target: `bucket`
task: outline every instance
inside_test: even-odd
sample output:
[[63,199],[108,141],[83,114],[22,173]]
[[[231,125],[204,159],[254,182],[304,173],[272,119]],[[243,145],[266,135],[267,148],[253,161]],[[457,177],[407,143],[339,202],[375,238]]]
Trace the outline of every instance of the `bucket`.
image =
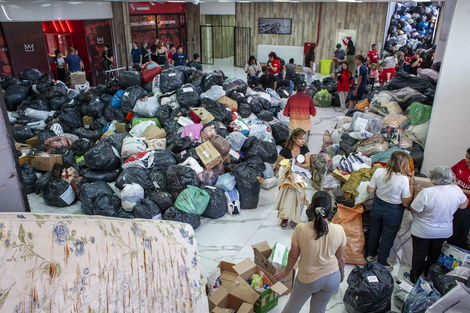
[[324,59],[320,61],[321,65],[321,74],[324,75],[329,75],[330,73],[330,69],[332,61],[333,60],[330,60]]

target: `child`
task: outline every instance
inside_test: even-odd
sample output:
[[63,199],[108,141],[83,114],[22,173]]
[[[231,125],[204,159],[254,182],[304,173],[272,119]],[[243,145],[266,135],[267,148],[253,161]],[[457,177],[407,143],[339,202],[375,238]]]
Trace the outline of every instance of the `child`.
[[396,72],[395,68],[397,64],[397,60],[394,54],[394,52],[392,49],[387,52],[389,56],[387,56],[382,64],[383,68],[382,72],[380,74],[379,79],[380,83],[380,87],[384,87],[383,86],[385,82],[389,82]]
[[172,59],[172,57],[176,51],[176,48],[174,44],[170,44],[169,46],[168,55],[168,59],[170,63]]
[[256,59],[254,55],[250,56],[248,61],[244,68],[244,69],[247,74],[247,82],[249,87],[257,86],[258,84],[259,77],[258,77],[261,72],[261,67],[259,63]]
[[379,73],[377,63],[372,63],[369,77],[371,78],[373,84],[379,81]]
[[269,69],[268,66],[264,66],[262,67],[262,71],[264,74],[260,77],[258,81],[258,85],[262,87],[264,89],[270,88],[276,90],[277,81],[275,76],[272,74],[271,74]]
[[346,98],[348,94],[350,91],[350,89],[354,82],[353,77],[350,71],[349,70],[349,65],[347,62],[343,62],[342,65],[342,69],[341,71],[337,73],[336,78],[338,87],[337,88],[339,95],[341,107],[345,109]]
[[200,57],[198,53],[194,53],[193,56],[193,60],[187,64],[189,67],[194,68],[197,70],[201,70],[202,72],[202,66],[200,62]]
[[182,46],[178,46],[174,55],[173,53],[172,60],[172,64],[175,66],[183,66],[187,63],[188,63],[187,55],[183,52],[183,48]]

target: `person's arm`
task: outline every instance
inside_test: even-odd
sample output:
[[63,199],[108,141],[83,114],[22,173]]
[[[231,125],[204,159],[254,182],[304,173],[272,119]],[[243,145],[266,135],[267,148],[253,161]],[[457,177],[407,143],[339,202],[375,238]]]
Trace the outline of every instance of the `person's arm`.
[[310,115],[314,117],[316,116],[316,109],[314,105],[313,98],[310,102]]
[[344,57],[341,61],[342,62],[346,62],[347,60],[347,56],[346,53]]
[[84,64],[82,60],[81,59],[79,63],[80,67],[80,70],[83,71],[84,71]]
[[295,162],[296,165],[301,167],[305,169],[309,169],[310,167],[310,159],[309,152],[305,153],[307,154],[304,154],[305,159],[304,163],[301,163],[297,162],[297,159]]
[[338,261],[338,264],[341,276],[341,283],[344,279],[344,270],[346,258],[345,246],[340,246],[336,252],[335,255]]
[[288,100],[286,105],[283,111],[283,115],[288,117],[290,114],[290,109],[289,100]]
[[277,87],[276,89],[277,85],[277,81],[275,81],[274,84],[274,90],[277,90]]
[[411,64],[411,67],[416,67],[417,66],[419,62],[419,57],[418,60],[417,58],[415,62]]
[[292,269],[300,255],[300,247],[297,245],[291,244],[291,248],[288,255],[288,262],[286,267],[281,271],[273,276],[277,279],[280,280],[285,277],[290,273]]
[[355,90],[353,91],[353,95],[356,96],[360,85],[361,85],[362,79],[362,75],[359,75],[356,86]]
[[314,69],[313,65],[314,63],[312,59],[310,62],[310,67],[312,71],[313,75],[314,73]]
[[463,203],[459,205],[459,209],[463,209],[467,208],[469,202],[467,198],[466,201]]
[[107,59],[112,63],[113,63],[113,56],[112,56]]
[[403,204],[407,204],[407,205],[411,203],[413,199],[414,187],[415,180],[414,178],[414,174],[413,172],[409,179],[409,186],[410,196],[406,198],[401,198]]
[[65,66],[65,72],[69,72],[69,66],[67,62],[66,61],[64,68]]
[[285,160],[285,157],[279,154],[277,161],[276,161],[274,170],[276,173],[279,169],[280,167],[280,163],[284,158]]
[[139,57],[139,66],[142,66],[142,54],[140,54]]

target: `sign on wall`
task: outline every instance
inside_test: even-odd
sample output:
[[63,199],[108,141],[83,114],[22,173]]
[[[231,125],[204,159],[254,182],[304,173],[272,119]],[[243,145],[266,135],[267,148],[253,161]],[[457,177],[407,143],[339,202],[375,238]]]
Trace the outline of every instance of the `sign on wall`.
[[341,43],[344,50],[346,48],[349,41],[350,40],[352,40],[354,44],[355,47],[356,45],[356,30],[344,29],[338,29],[337,32],[335,45],[339,43]]

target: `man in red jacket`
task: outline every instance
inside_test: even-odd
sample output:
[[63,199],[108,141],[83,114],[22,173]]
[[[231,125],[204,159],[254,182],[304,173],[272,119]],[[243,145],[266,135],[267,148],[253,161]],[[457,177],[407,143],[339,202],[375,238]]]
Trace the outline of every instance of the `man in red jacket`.
[[295,128],[300,128],[306,131],[306,136],[305,143],[307,144],[309,139],[311,127],[310,115],[315,117],[316,113],[316,109],[315,109],[312,97],[305,94],[306,86],[305,82],[301,82],[296,85],[297,93],[289,97],[289,98],[283,113],[285,116],[289,116],[289,135]]

